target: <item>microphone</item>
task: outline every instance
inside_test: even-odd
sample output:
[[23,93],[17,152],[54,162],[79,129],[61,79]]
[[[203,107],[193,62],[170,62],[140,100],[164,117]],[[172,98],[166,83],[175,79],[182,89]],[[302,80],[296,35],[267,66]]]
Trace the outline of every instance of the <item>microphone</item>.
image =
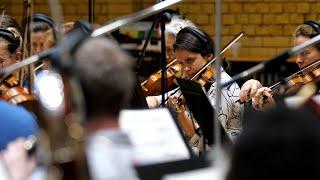
[[300,45],[286,51],[264,62],[260,63],[255,66],[248,69],[232,77],[231,80],[226,82],[222,84],[222,88],[230,85],[240,79],[249,77],[250,76],[254,74],[259,72],[268,67],[274,67],[279,66],[284,63],[287,59],[291,57],[291,56],[300,52],[306,48],[310,46],[312,46],[318,43],[319,43],[320,39],[320,34],[316,36]]
[[268,60],[248,69],[232,77],[231,80],[222,84],[222,87],[225,87],[230,85],[240,79],[248,77],[252,75],[261,71],[267,67],[271,67],[278,66],[284,63],[287,59],[293,55],[290,51],[286,51],[269,60]]

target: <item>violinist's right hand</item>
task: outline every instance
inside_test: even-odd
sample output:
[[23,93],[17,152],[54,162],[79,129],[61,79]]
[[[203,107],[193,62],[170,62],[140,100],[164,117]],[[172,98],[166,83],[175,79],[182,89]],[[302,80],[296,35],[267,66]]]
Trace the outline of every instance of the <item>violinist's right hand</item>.
[[257,92],[253,98],[252,103],[252,107],[257,110],[261,111],[268,107],[268,108],[273,107],[275,106],[275,102],[271,94],[270,93],[272,90],[270,88],[266,87],[262,87],[257,90]]
[[245,102],[253,98],[257,92],[258,89],[263,87],[261,83],[259,81],[252,79],[251,79],[247,81],[242,85],[239,96],[240,96],[240,102]]

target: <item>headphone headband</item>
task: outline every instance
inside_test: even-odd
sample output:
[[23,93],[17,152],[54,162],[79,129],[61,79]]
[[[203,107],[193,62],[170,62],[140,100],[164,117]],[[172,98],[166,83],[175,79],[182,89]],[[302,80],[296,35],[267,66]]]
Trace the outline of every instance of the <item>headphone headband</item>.
[[206,36],[203,32],[196,28],[189,26],[186,27],[179,31],[182,33],[190,33],[192,34],[199,39],[200,42],[201,40],[201,43],[207,43],[208,41]]
[[314,21],[304,21],[304,24],[308,25],[314,29],[317,33],[318,34],[320,34],[320,24]]
[[54,28],[54,21],[51,19],[52,18],[44,14],[38,13],[37,14],[33,14],[32,17],[32,21],[41,21],[46,23],[52,28]]
[[205,51],[204,49],[203,54],[207,54],[211,52],[212,50],[212,48],[209,42],[207,35],[206,35],[200,30],[194,27],[188,26],[184,28],[179,31],[177,37],[180,34],[185,33],[189,33],[196,37],[203,46],[204,48],[205,46]]

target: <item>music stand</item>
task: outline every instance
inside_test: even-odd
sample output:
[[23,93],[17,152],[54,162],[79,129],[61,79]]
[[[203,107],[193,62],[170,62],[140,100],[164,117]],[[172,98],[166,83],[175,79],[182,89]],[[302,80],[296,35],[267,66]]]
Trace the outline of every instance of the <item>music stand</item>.
[[147,109],[149,108],[143,91],[140,83],[137,77],[137,75],[135,79],[135,84],[132,90],[128,106],[125,108],[132,109]]
[[162,180],[165,175],[193,170],[209,167],[211,163],[204,159],[200,158],[198,159],[192,159],[182,160],[171,162],[160,163],[146,166],[136,166],[135,169],[137,171],[138,175],[141,180]]
[[[177,82],[180,87],[180,89],[186,101],[186,103],[188,107],[192,113],[193,116],[199,125],[204,137],[207,141],[209,145],[212,145],[213,143],[214,136],[213,132],[214,126],[214,110],[210,102],[204,92],[200,84],[194,81],[187,80],[179,78],[176,78]],[[227,135],[222,130],[221,132],[221,138],[222,136],[224,140],[225,139]],[[220,123],[221,128],[223,129],[221,125]]]

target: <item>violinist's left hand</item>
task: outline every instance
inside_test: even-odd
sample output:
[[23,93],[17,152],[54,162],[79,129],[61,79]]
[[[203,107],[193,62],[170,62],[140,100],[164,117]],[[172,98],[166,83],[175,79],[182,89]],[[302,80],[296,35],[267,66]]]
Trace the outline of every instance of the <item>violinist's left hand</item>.
[[167,107],[172,110],[176,112],[179,112],[180,110],[180,106],[178,100],[178,98],[174,96],[170,96],[168,99],[167,103]]
[[242,85],[239,96],[240,96],[240,100],[241,102],[245,102],[253,98],[257,92],[258,89],[263,87],[262,85],[259,81],[252,79],[251,79],[247,81]]
[[252,106],[254,109],[262,111],[263,110],[267,107],[273,107],[275,106],[275,102],[271,94],[270,93],[272,90],[270,88],[266,87],[263,87],[258,89],[254,97],[252,102]]

